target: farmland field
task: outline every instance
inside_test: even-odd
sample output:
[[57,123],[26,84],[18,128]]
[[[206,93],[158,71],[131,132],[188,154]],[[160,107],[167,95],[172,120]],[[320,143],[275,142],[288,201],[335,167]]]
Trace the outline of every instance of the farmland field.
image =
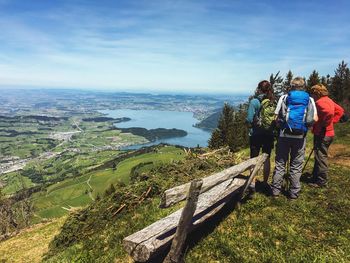
[[33,199],[36,210],[36,216],[43,218],[47,218],[58,217],[66,214],[70,210],[82,207],[88,204],[98,196],[103,194],[106,189],[112,184],[116,185],[117,188],[119,183],[129,184],[131,169],[141,163],[154,163],[147,168],[150,169],[159,164],[170,163],[174,161],[182,159],[184,155],[182,150],[178,148],[170,146],[166,146],[156,150],[156,152],[142,154],[127,159],[118,163],[115,169],[111,168],[90,172],[78,177],[68,179],[54,184],[46,188],[46,191],[40,192],[33,195]]

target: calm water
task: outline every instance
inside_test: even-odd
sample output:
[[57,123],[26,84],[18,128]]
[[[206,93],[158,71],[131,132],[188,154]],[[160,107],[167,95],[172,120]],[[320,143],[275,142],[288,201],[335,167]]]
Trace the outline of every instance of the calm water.
[[140,127],[148,129],[165,128],[170,129],[174,128],[184,130],[189,134],[185,137],[181,137],[158,140],[154,142],[141,145],[134,145],[127,148],[128,149],[136,149],[144,146],[148,146],[162,143],[166,143],[180,145],[188,147],[195,147],[198,145],[202,147],[206,147],[211,133],[194,127],[192,126],[199,121],[193,117],[193,113],[189,112],[168,111],[150,110],[133,110],[124,109],[120,110],[105,110],[100,112],[107,114],[107,117],[119,118],[124,117],[128,117],[132,119],[128,122],[116,123],[115,126],[121,128]]

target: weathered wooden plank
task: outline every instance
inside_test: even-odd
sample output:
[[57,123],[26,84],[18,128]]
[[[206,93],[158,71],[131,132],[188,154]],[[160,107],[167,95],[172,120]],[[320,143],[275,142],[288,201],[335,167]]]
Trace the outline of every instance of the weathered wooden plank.
[[[214,174],[203,179],[203,184],[201,189],[201,193],[205,192],[218,184],[238,175],[254,166],[258,160],[259,157],[255,157],[239,164],[231,167],[220,172]],[[182,185],[166,190],[162,196],[160,207],[165,208],[177,203],[185,199],[189,189],[190,183],[187,183]]]
[[[183,209],[179,209],[179,210],[145,228],[127,237],[123,241],[123,245],[127,252],[137,261],[143,262],[149,260],[152,256],[168,246],[173,238],[178,223]],[[238,194],[245,183],[247,179],[236,178],[232,178],[217,185],[199,196],[197,207],[192,220],[193,226],[192,228],[195,228],[220,210],[230,199],[233,195]]]
[[182,261],[182,253],[189,229],[192,223],[193,215],[196,209],[198,198],[202,184],[202,179],[197,179],[192,181],[190,187],[189,193],[188,195],[186,204],[182,212],[176,232],[174,237],[172,243],[170,251],[164,261],[164,263],[178,263]]

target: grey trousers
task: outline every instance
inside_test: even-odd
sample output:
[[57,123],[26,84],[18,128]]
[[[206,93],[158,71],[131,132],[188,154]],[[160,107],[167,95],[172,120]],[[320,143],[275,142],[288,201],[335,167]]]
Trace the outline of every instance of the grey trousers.
[[279,137],[276,148],[275,169],[273,177],[272,187],[272,191],[273,195],[279,195],[281,191],[284,176],[286,172],[286,165],[288,160],[290,154],[290,185],[289,194],[291,198],[297,198],[299,193],[301,189],[300,178],[301,177],[305,154],[306,138],[295,138]]
[[321,185],[326,185],[327,181],[328,165],[327,161],[328,155],[328,149],[331,144],[333,140],[333,137],[321,136],[316,136],[315,134],[314,139],[314,149],[315,161],[313,171],[313,181],[318,184]]

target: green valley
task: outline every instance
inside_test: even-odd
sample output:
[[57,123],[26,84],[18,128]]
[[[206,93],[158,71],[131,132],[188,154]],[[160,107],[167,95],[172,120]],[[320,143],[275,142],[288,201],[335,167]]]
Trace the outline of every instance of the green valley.
[[179,160],[183,158],[183,150],[178,148],[167,146],[156,148],[152,152],[141,154],[131,157],[119,162],[115,168],[109,167],[105,167],[100,170],[98,169],[94,171],[88,172],[84,175],[68,179],[61,181],[47,187],[45,191],[39,192],[32,196],[37,216],[43,218],[50,218],[64,215],[76,208],[81,208],[92,202],[99,196],[103,195],[107,188],[114,184],[117,189],[119,185],[129,184],[130,178],[130,174],[133,167],[143,163],[152,163],[152,166],[147,167],[150,169],[159,165]]

